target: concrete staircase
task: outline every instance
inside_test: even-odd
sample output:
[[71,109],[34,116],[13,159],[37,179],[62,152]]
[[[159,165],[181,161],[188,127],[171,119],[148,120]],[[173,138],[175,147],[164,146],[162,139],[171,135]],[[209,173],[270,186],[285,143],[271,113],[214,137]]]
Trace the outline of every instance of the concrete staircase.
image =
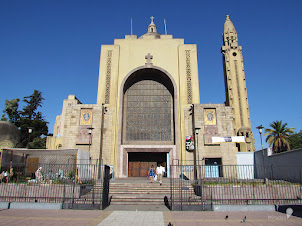
[[150,181],[145,178],[128,178],[126,179],[116,179],[110,181],[110,191],[111,201],[110,205],[164,205],[164,196],[170,197],[170,182],[168,178],[164,178],[162,186],[158,182],[150,183]]

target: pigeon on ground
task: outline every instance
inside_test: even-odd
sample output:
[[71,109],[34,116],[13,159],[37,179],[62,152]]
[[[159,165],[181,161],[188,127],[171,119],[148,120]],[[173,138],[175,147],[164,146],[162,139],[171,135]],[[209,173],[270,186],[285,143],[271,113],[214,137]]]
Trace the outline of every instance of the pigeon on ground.
[[227,220],[228,220],[228,215],[226,215],[224,219]]
[[246,221],[246,216],[242,219],[241,223],[245,223]]

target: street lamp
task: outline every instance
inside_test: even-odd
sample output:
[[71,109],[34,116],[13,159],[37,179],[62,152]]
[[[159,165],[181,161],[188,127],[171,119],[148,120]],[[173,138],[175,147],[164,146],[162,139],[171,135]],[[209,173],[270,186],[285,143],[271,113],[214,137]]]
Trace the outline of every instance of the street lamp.
[[34,128],[32,127],[27,127],[28,131],[28,141],[27,148],[29,148],[30,136],[30,135],[33,131]]
[[[261,142],[262,154],[263,166],[264,168],[264,153],[262,139],[262,129],[265,128],[261,125],[255,128],[259,129],[258,130],[260,135]],[[264,170],[265,172],[265,167]]]
[[262,137],[262,129],[265,128],[261,125],[255,128],[259,129],[258,130],[260,135],[261,141],[261,145],[263,151]]
[[89,127],[91,128],[86,128],[88,129],[89,137],[89,151],[90,153],[91,140],[92,134],[92,130],[95,128]]

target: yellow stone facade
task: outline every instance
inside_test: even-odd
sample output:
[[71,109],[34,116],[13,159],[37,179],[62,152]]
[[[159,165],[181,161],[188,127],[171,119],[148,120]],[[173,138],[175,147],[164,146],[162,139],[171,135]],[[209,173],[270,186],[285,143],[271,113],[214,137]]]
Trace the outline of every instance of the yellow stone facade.
[[[135,35],[126,35],[124,39],[115,39],[113,45],[102,45],[100,58],[99,79],[97,99],[97,103],[92,105],[82,104],[73,94],[64,100],[62,114],[57,117],[53,137],[48,137],[47,148],[51,149],[68,148],[76,148],[90,151],[92,159],[103,160],[104,164],[113,165],[116,177],[126,177],[131,176],[131,162],[139,161],[140,154],[144,155],[142,162],[147,162],[150,155],[150,162],[155,163],[163,160],[169,172],[169,166],[177,161],[181,161],[190,164],[197,160],[208,159],[220,159],[222,164],[236,164],[236,154],[238,150],[235,143],[212,144],[211,136],[234,136],[243,127],[250,127],[250,122],[247,102],[243,107],[230,101],[229,93],[227,93],[227,104],[200,104],[199,91],[197,52],[196,44],[184,44],[184,39],[176,39],[169,35],[159,34],[152,18],[147,33],[139,37]],[[159,130],[157,134],[149,134],[141,137],[141,133],[147,132],[132,121],[136,133],[132,133],[134,128],[129,127],[132,109],[130,104],[144,105],[138,101],[131,102],[130,92],[136,91],[135,84],[140,84],[143,88],[145,83],[155,87],[162,86],[163,90],[151,90],[150,98],[159,98],[159,103],[167,112],[162,114],[158,112],[151,113],[162,122],[167,123],[167,127],[159,125]],[[186,136],[195,136],[195,128],[200,128],[200,132],[196,138],[198,151],[186,150]],[[240,114],[243,118],[244,124],[237,124],[237,111],[232,108],[246,109]],[[140,90],[139,92],[147,96],[139,96],[136,98],[147,98],[148,91]],[[160,101],[164,92],[168,93],[166,102]],[[162,111],[156,102],[152,102],[157,110]],[[245,83],[242,79],[240,86],[245,88]],[[88,133],[88,128],[93,128],[92,134]],[[143,112],[142,116],[146,117],[150,113]],[[238,146],[247,147],[246,142]],[[154,131],[151,125],[148,131]],[[151,124],[157,122],[150,119]],[[226,72],[226,77],[231,76]],[[228,82],[225,87],[230,87]],[[145,99],[144,104],[149,104]],[[135,117],[141,116],[134,113]],[[234,66],[230,70],[235,71]],[[157,161],[157,157],[161,159]]]

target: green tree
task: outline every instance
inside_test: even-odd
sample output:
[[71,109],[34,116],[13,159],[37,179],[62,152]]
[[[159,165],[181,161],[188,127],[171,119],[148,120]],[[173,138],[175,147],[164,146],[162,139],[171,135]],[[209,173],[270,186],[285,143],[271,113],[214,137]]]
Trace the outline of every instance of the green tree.
[[291,149],[297,149],[302,148],[302,131],[301,129],[299,133],[295,133],[289,136],[288,140],[289,140],[290,145]]
[[[23,98],[23,102],[25,102],[25,106],[23,107],[22,111],[18,111],[19,103],[18,105],[19,99],[6,100],[4,114],[1,119],[5,120],[6,116],[8,117],[8,120],[20,128],[21,141],[18,147],[39,148],[45,148],[46,143],[46,139],[40,137],[48,135],[48,125],[47,127],[48,122],[46,122],[42,114],[37,108],[42,107],[42,102],[44,99],[40,91],[34,90],[34,93],[31,95]],[[28,129],[30,127],[34,130],[29,135]]]
[[7,121],[7,119],[5,113],[3,113],[0,121]]
[[[15,124],[19,121],[20,117],[20,114],[18,110],[19,104],[20,99],[14,99],[10,100],[5,100],[5,107],[3,111],[4,114],[2,116],[1,121],[8,121],[14,124]],[[6,117],[7,115],[8,119]]]
[[290,135],[294,133],[294,131],[292,131],[296,128],[288,128],[286,123],[283,124],[281,119],[281,121],[275,121],[269,125],[272,128],[266,129],[265,128],[265,132],[264,136],[267,136],[266,140],[273,149],[273,152],[276,153],[282,152],[288,150],[290,150],[290,145],[288,140]]
[[22,113],[21,111],[22,116],[23,116],[29,119],[33,119],[38,113],[42,114],[40,112],[37,112],[38,107],[42,107],[42,101],[45,99],[42,97],[42,93],[36,90],[33,91],[35,92],[31,95],[26,97],[24,97],[23,102],[25,102],[27,105],[24,107]]
[[29,143],[28,146],[29,149],[45,149],[46,147],[46,137],[35,137],[32,142]]

